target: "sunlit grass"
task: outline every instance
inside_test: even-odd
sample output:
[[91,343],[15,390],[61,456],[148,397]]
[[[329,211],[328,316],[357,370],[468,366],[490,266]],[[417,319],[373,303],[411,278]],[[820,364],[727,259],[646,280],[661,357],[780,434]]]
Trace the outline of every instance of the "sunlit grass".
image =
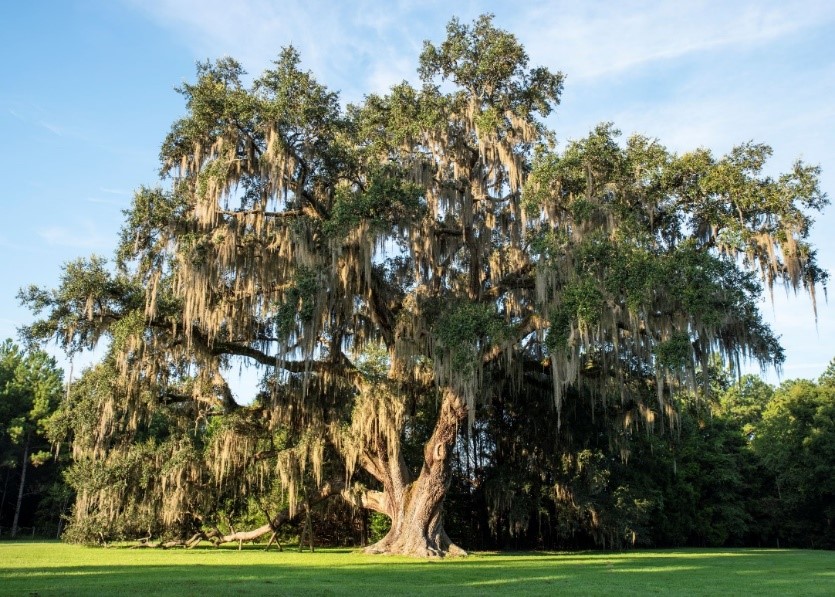
[[347,550],[320,550],[314,553],[291,550],[265,552],[254,546],[245,549],[203,547],[193,550],[137,550],[122,548],[87,548],[54,543],[0,542],[0,594],[7,595],[285,595],[469,595],[488,594],[539,595],[564,593],[588,595],[600,594],[641,595],[656,593],[696,595],[835,595],[835,552],[791,550],[663,550],[624,552],[536,553],[479,553],[463,559],[426,561],[397,557],[367,556]]

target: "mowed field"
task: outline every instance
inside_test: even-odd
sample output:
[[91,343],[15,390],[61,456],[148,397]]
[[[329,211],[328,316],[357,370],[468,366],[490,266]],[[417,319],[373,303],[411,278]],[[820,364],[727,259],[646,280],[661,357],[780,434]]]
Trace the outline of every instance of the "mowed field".
[[0,542],[0,594],[29,596],[58,595],[359,595],[364,597],[392,595],[546,595],[550,594],[611,595],[679,594],[684,595],[835,595],[835,552],[795,550],[664,550],[620,552],[538,553],[477,553],[462,559],[426,561],[396,557],[368,556],[348,550],[318,550],[314,553],[292,550],[264,552],[262,547],[246,545],[241,552],[234,547],[160,550],[117,548],[87,548],[51,542]]

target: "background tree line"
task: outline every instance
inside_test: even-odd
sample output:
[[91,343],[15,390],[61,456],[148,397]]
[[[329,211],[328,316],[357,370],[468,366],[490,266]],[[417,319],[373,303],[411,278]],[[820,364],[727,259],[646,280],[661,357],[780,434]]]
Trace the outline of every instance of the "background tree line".
[[64,518],[72,504],[72,491],[63,478],[63,471],[67,463],[54,448],[49,438],[50,421],[55,415],[61,399],[63,373],[52,357],[37,349],[23,350],[9,339],[0,344],[0,484],[0,537],[14,536],[21,533],[56,536],[60,535]]
[[[576,392],[567,397],[559,429],[548,389],[529,387],[523,392],[503,392],[482,410],[477,426],[460,432],[455,445],[452,482],[446,505],[449,526],[467,549],[620,548],[634,546],[758,546],[835,548],[835,478],[835,361],[818,381],[790,380],[775,388],[750,374],[738,380],[720,370],[712,370],[712,398],[681,396],[674,421],[664,421],[598,402]],[[92,459],[83,448],[100,423],[98,410],[116,375],[107,363],[88,369],[65,396],[54,360],[38,350],[26,351],[6,340],[0,351],[0,396],[3,498],[0,523],[7,537],[13,527],[36,530],[39,536],[61,533],[64,515],[70,515],[64,539],[85,543],[189,534],[202,528],[247,529],[264,525],[287,500],[276,474],[254,479],[252,466],[244,466],[222,484],[212,480],[213,436],[232,426],[252,435],[260,425],[245,412],[217,416],[200,429],[180,427],[174,415],[161,415],[137,433],[114,433],[111,441],[127,448]],[[381,537],[388,525],[384,517],[353,508],[338,500],[313,500],[309,507],[315,542],[320,545],[360,545]],[[160,456],[172,442],[182,445],[179,458],[199,462],[202,476],[185,487],[195,513],[189,520],[165,520],[161,503],[145,499],[175,464]],[[408,432],[407,450],[420,450],[430,430],[432,412],[417,416]],[[279,529],[282,541],[297,540],[309,520],[300,515]],[[259,440],[265,449],[282,438],[262,433]],[[113,488],[113,503],[96,501]],[[305,491],[316,493],[313,482]]]
[[818,382],[792,379],[775,388],[749,374],[736,381],[720,374],[715,400],[682,400],[674,422],[668,428],[651,431],[646,424],[633,425],[629,418],[579,395],[572,396],[566,423],[570,431],[556,432],[550,425],[546,399],[539,409],[523,408],[512,400],[491,405],[483,443],[492,447],[480,453],[481,463],[474,478],[462,476],[450,501],[463,511],[455,520],[479,520],[477,528],[467,527],[471,540],[486,548],[517,547],[572,548],[646,546],[785,546],[825,548],[835,547],[835,485],[832,474],[835,457],[835,367],[831,366]]

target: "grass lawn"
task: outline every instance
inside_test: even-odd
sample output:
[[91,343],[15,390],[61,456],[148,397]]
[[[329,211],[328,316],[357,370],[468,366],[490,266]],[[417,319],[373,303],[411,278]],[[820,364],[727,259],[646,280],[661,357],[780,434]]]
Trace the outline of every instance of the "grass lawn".
[[592,595],[596,594],[641,595],[657,593],[693,595],[835,595],[835,552],[750,549],[556,553],[478,553],[466,558],[441,561],[423,561],[397,557],[367,556],[347,550],[323,550],[300,553],[294,550],[265,552],[255,545],[238,552],[235,547],[162,550],[115,548],[87,548],[51,542],[5,542],[0,542],[0,594],[32,596],[59,595],[202,595],[359,595],[365,597],[399,594],[416,595],[553,594]]

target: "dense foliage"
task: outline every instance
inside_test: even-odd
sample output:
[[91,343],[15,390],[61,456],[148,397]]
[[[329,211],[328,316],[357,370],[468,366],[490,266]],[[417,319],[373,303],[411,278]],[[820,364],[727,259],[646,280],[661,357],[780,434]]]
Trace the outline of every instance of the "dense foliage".
[[835,395],[830,377],[824,375],[818,383],[804,380],[788,381],[775,389],[750,375],[738,380],[724,380],[713,399],[681,407],[678,428],[673,432],[626,429],[600,405],[574,396],[565,421],[572,433],[553,433],[554,417],[545,406],[511,401],[495,402],[487,419],[496,427],[482,439],[500,438],[495,448],[483,450],[480,463],[468,471],[473,453],[465,451],[461,479],[466,481],[466,491],[451,492],[453,507],[473,511],[465,519],[481,521],[481,528],[465,525],[458,532],[471,538],[465,544],[485,548],[520,547],[731,546],[835,547],[833,468],[835,464]]
[[[405,82],[343,110],[336,95],[303,70],[292,47],[247,88],[241,66],[230,58],[199,65],[196,82],[181,87],[187,110],[161,145],[162,173],[168,188],[139,189],[127,214],[113,268],[97,257],[68,264],[58,289],[28,288],[20,296],[41,318],[24,332],[31,340],[55,340],[70,352],[109,341],[109,357],[77,385],[62,432],[73,439],[76,537],[170,534],[181,538],[213,528],[217,537],[251,537],[216,528],[227,507],[240,515],[258,506],[270,532],[318,500],[337,494],[354,507],[384,515],[392,524],[371,551],[437,556],[461,552],[445,531],[443,502],[448,489],[481,493],[493,534],[519,536],[547,514],[553,536],[582,531],[604,546],[643,536],[649,522],[678,508],[683,519],[702,493],[729,537],[741,531],[732,505],[733,478],[711,485],[699,472],[720,465],[734,439],[694,453],[693,471],[654,475],[656,445],[687,451],[671,438],[697,438],[703,423],[689,415],[686,395],[710,397],[712,360],[733,366],[745,357],[764,365],[781,363],[781,348],[757,309],[763,285],[781,284],[811,293],[826,279],[807,240],[812,214],[828,202],[818,187],[818,169],[801,163],[777,178],[763,174],[770,147],[749,143],[719,157],[704,149],[678,155],[639,135],[624,140],[607,124],[558,152],[544,120],[558,104],[564,76],[529,65],[523,46],[486,16],[467,26],[453,19],[441,44],[426,43],[420,58],[420,87]],[[243,363],[264,371],[261,392],[240,404],[226,380]],[[703,521],[675,522],[676,540],[715,540]],[[648,459],[633,481],[619,459]],[[462,444],[472,447],[473,461],[454,456]],[[680,491],[665,505],[652,492]],[[534,508],[553,490],[553,505]],[[455,526],[469,518],[452,510]]]
[[58,368],[54,359],[41,350],[23,350],[9,339],[0,344],[0,482],[3,486],[0,501],[0,532],[14,536],[24,527],[29,534],[35,528],[39,534],[47,533],[54,536],[60,533],[63,515],[70,509],[71,493],[61,477],[62,462],[47,436],[50,419],[58,407],[62,394],[62,371]]

